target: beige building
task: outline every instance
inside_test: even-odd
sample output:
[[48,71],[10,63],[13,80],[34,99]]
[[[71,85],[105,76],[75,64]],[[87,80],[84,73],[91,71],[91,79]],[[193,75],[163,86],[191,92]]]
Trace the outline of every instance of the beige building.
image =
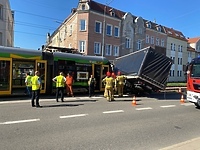
[[172,28],[164,27],[166,34],[168,35],[167,40],[167,51],[166,56],[167,56],[173,60],[173,64],[171,68],[169,79],[169,81],[185,81],[185,79],[184,72],[185,74],[184,66],[187,65],[188,59],[187,44],[187,40],[183,34],[181,34],[183,33]]
[[0,31],[0,45],[3,46],[13,47],[14,39],[14,13],[10,8],[10,4],[9,0],[0,0],[0,28],[1,26]]
[[[192,38],[188,38],[188,46],[194,49],[195,49],[198,54],[200,53],[200,37],[196,37]],[[197,56],[197,55],[196,54],[196,56]]]

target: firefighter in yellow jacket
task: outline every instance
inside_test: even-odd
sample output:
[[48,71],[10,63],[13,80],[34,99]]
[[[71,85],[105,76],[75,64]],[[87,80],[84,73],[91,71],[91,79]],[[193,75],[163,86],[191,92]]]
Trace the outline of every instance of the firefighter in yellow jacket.
[[108,101],[113,101],[114,99],[114,94],[113,89],[114,83],[115,83],[113,78],[111,77],[111,73],[110,72],[106,72],[108,73],[105,75],[107,75],[103,80],[102,82],[105,83],[105,90],[107,90],[107,97],[106,97]]
[[118,96],[121,97],[123,97],[123,92],[126,78],[123,74],[122,76],[120,71],[119,71],[116,79],[117,85]]

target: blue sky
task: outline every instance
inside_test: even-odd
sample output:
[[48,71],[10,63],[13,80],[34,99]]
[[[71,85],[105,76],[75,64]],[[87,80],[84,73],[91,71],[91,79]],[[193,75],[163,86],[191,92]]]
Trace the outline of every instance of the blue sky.
[[[37,49],[41,47],[46,41],[46,35],[49,31],[51,33],[60,25],[56,21],[62,22],[70,13],[72,8],[76,8],[79,0],[10,0],[10,4],[11,10],[15,11],[14,40],[14,46],[17,47],[32,49]],[[154,21],[156,20],[156,23],[172,28],[182,32],[186,37],[196,37],[200,36],[200,0],[185,1],[187,0],[170,0],[166,1],[154,0],[151,1],[147,0],[94,0],[97,2],[104,4],[109,4],[109,6],[113,7],[120,10],[131,13],[136,16],[140,16],[147,20]]]

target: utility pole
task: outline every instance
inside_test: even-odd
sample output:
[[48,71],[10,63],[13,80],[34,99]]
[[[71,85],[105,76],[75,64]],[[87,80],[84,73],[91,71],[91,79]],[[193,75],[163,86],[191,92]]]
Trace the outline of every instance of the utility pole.
[[105,46],[105,26],[106,28],[105,23],[106,25],[105,19],[105,15],[107,7],[113,0],[109,0],[111,1],[107,3],[105,3],[104,10],[104,14],[103,18],[104,16],[103,25],[103,31],[102,44],[102,58],[104,56]]
[[105,44],[104,45],[105,41],[105,16],[106,6],[105,4],[104,10],[104,14],[103,27],[103,35],[102,39],[103,37],[102,42],[102,58],[104,56],[104,52]]

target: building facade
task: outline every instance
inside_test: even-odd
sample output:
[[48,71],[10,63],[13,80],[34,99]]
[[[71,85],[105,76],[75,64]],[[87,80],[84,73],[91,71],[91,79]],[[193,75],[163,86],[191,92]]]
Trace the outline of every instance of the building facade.
[[[169,76],[169,81],[185,81],[184,68],[188,61],[189,56],[191,52],[191,60],[195,53],[189,49],[187,45],[188,41],[185,37],[182,32],[161,25],[151,21],[146,20],[139,16],[135,16],[128,12],[121,11],[106,5],[101,4],[92,0],[79,0],[77,8],[73,8],[70,15],[63,21],[57,29],[52,35],[48,34],[47,42],[46,46],[52,46],[59,47],[72,48],[76,49],[81,53],[85,55],[92,55],[103,56],[107,58],[111,61],[117,57],[122,56],[149,46],[155,48],[157,52],[159,52],[167,56],[173,60],[173,64]],[[194,46],[194,47],[198,49],[198,46]]]
[[10,4],[9,0],[0,0],[0,28],[1,26],[0,31],[0,45],[3,46],[13,47],[14,41],[14,13],[10,8]]

